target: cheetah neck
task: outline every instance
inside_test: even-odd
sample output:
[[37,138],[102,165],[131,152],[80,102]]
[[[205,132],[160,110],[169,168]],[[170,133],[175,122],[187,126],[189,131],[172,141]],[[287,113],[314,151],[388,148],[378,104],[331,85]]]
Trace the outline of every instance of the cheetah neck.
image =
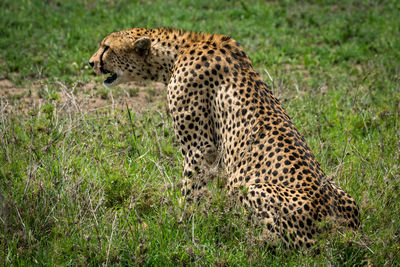
[[201,42],[210,41],[216,35],[202,33],[198,33],[174,29],[165,28],[151,29],[151,39],[152,43],[151,48],[151,54],[149,60],[150,64],[153,64],[156,68],[154,75],[156,80],[160,81],[167,85],[168,84],[173,73],[175,63],[180,53],[183,53],[184,49],[194,42]]

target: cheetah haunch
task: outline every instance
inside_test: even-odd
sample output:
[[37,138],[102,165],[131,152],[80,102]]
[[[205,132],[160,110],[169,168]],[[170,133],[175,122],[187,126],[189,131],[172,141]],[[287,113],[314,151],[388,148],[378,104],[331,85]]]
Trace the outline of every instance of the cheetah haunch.
[[202,167],[205,162],[212,163],[218,160],[228,177],[227,189],[230,194],[235,197],[265,225],[265,232],[269,238],[282,240],[291,247],[310,247],[314,242],[314,237],[318,230],[317,222],[328,219],[332,219],[348,227],[357,229],[359,225],[359,210],[354,200],[338,186],[328,181],[319,164],[281,105],[253,68],[250,60],[239,44],[229,36],[212,34],[196,33],[164,28],[154,29],[135,28],[130,30],[113,33],[102,40],[99,50],[91,57],[89,63],[97,74],[109,74],[103,85],[111,86],[130,81],[161,81],[168,86],[168,105],[173,121],[176,136],[180,143],[180,150],[184,158],[183,183],[182,196],[189,200],[195,200],[202,195],[208,193],[207,178]]

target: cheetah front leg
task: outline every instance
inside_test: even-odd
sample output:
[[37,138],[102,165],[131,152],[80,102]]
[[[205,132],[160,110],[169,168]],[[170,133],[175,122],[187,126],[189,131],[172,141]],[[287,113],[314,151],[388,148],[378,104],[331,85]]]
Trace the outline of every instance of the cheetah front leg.
[[174,75],[171,82],[168,86],[168,104],[173,122],[175,134],[177,139],[180,144],[180,149],[184,159],[182,197],[183,202],[188,201],[196,201],[201,198],[207,197],[211,195],[207,188],[207,184],[211,177],[210,171],[210,166],[215,165],[217,157],[217,148],[215,144],[215,135],[210,102],[209,98],[206,94],[207,90],[196,85],[201,83],[198,76],[190,83],[186,82],[186,79],[179,83]]
[[183,174],[182,197],[181,202],[187,202],[196,201],[202,198],[207,198],[211,195],[207,187],[207,184],[213,176],[213,172],[211,170],[217,167],[217,149],[212,140],[211,141],[212,135],[209,127],[204,124],[209,123],[197,118],[201,117],[201,114],[196,113],[196,117],[192,117],[193,112],[183,112],[176,115],[172,113],[175,133],[181,147],[181,152],[184,159],[183,168]]
[[182,201],[187,201],[189,202],[194,201],[196,202],[203,198],[209,198],[211,194],[207,187],[207,183],[212,179],[215,174],[215,168],[217,168],[217,151],[214,146],[208,144],[201,148],[196,148],[186,153],[186,156],[184,156],[183,178],[182,195]]

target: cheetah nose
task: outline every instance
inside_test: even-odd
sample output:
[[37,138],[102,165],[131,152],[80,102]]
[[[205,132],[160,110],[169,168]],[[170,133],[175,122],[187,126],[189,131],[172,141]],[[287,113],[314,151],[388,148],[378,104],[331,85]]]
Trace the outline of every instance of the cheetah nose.
[[89,61],[89,64],[92,68],[94,66],[94,62]]

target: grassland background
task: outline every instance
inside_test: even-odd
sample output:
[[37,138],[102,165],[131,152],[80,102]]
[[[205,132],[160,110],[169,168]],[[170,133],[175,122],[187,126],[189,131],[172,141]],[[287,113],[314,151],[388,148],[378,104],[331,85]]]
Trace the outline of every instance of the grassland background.
[[[0,262],[5,265],[97,265],[101,264],[148,265],[332,265],[400,265],[400,176],[399,172],[400,60],[400,1],[183,1],[162,0],[150,1],[55,1],[2,0],[0,4],[0,79],[22,90],[20,94],[7,94],[3,88],[0,104]],[[114,98],[124,98],[120,88],[109,90],[101,89],[101,81],[86,65],[102,38],[111,32],[136,27],[173,27],[187,30],[229,34],[242,44],[255,66],[286,108],[300,132],[304,135],[326,173],[354,197],[361,208],[361,230],[356,234],[341,232],[322,237],[318,245],[320,253],[277,250],[273,254],[260,239],[260,228],[253,224],[235,207],[226,200],[222,186],[217,182],[212,184],[213,200],[192,208],[193,216],[184,215],[177,204],[181,174],[181,160],[164,103],[150,98],[145,112],[125,107],[87,110],[75,100],[90,93],[112,102]],[[157,91],[150,85],[133,89],[133,96],[139,91],[156,92],[165,100],[165,93]],[[28,105],[20,99],[40,99],[40,105]],[[82,89],[93,81],[92,92]]]

